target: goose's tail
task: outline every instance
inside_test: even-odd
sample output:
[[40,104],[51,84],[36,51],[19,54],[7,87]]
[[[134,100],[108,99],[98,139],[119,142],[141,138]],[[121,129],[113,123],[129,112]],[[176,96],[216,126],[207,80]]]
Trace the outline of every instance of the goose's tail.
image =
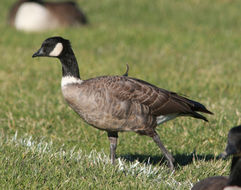
[[191,100],[188,99],[191,104],[191,108],[193,111],[192,116],[196,118],[201,119],[207,122],[209,121],[202,115],[196,112],[200,112],[209,114],[213,114],[212,112],[208,110],[205,106],[198,102]]

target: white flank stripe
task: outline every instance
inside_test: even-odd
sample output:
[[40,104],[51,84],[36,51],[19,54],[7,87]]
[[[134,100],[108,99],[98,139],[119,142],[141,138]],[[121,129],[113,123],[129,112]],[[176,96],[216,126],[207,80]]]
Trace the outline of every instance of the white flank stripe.
[[229,187],[225,187],[224,190],[241,190],[241,187],[235,186],[227,186]]
[[60,43],[57,43],[54,49],[50,52],[49,56],[53,56],[56,57],[60,55],[63,49],[63,47],[62,43],[58,42]]
[[80,79],[72,76],[64,76],[66,77],[62,77],[61,84],[62,89],[65,85],[78,83],[79,84],[80,84],[84,81]]
[[168,115],[161,115],[157,117],[157,123],[158,125],[173,119],[177,117],[177,114],[172,114]]

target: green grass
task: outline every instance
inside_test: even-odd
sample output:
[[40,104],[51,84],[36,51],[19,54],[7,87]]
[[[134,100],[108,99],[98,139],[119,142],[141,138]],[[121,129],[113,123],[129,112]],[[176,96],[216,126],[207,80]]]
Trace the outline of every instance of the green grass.
[[[148,1],[142,0],[130,1],[126,0],[78,1],[79,6],[86,12],[91,24],[87,27],[55,30],[42,33],[26,33],[15,31],[6,24],[7,12],[14,0],[5,0],[0,2],[0,29],[1,33],[0,44],[1,59],[0,66],[0,189],[189,189],[193,183],[208,176],[229,174],[230,160],[220,160],[216,158],[225,148],[227,134],[230,128],[241,123],[240,94],[241,90],[240,63],[241,42],[240,33],[241,29],[240,0],[215,0],[199,1],[195,0],[181,1],[176,0]],[[94,129],[86,124],[67,106],[62,97],[60,88],[61,68],[58,60],[46,58],[38,59],[31,59],[32,54],[40,47],[43,40],[53,35],[60,35],[70,40],[79,63],[80,73],[83,79],[103,75],[122,75],[125,71],[125,64],[128,63],[130,67],[129,75],[145,80],[158,86],[167,89],[183,94],[206,105],[216,115],[208,117],[209,123],[189,118],[179,118],[159,126],[157,130],[165,146],[172,152],[178,163],[174,174],[169,174],[166,165],[158,162],[163,160],[162,153],[150,138],[132,133],[120,133],[116,157],[121,158],[116,166],[112,166],[109,161],[109,143],[105,132]]]

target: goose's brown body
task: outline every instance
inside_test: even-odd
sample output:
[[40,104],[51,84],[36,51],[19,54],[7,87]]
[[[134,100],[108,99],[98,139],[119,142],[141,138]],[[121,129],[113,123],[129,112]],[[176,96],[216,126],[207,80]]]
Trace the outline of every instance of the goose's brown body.
[[157,119],[159,115],[173,118],[182,115],[187,115],[203,119],[203,117],[194,111],[199,111],[208,112],[207,110],[201,107],[193,101],[189,100],[174,93],[161,89],[146,82],[136,79],[123,76],[104,76],[83,81],[81,84],[76,83],[65,85],[67,86],[62,87],[63,96],[68,103],[85,121],[99,129],[110,131],[133,131],[144,135],[153,136],[155,133],[155,129],[158,123]]
[[196,184],[195,185],[192,189],[193,190],[223,190],[225,186],[226,186],[228,181],[228,177],[226,176],[213,176],[215,177],[210,177],[201,181]]

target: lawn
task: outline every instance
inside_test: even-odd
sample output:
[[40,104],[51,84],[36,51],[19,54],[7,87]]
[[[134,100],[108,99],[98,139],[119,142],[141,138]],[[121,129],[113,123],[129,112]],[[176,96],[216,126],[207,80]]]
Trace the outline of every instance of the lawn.
[[[0,69],[0,189],[184,189],[188,189],[199,180],[209,176],[218,175],[229,175],[230,160],[218,160],[218,155],[225,149],[227,133],[231,127],[241,124],[241,74],[241,40],[240,36],[241,28],[241,16],[240,12],[241,2],[237,0],[208,0],[204,1],[194,0],[181,1],[175,0],[155,0],[151,1],[141,0],[104,0],[100,1],[92,0],[77,0],[78,4],[88,16],[90,23],[87,27],[67,29],[61,29],[40,33],[27,33],[15,31],[6,24],[7,13],[14,0],[1,0],[0,5],[0,50],[1,54]],[[129,76],[139,78],[158,86],[187,96],[202,103],[216,115],[208,116],[209,123],[191,118],[179,118],[168,122],[158,127],[157,131],[164,144],[174,156],[177,162],[175,172],[170,174],[162,154],[151,138],[131,133],[119,133],[117,152],[117,165],[111,166],[109,158],[109,143],[106,132],[97,130],[82,121],[67,105],[63,100],[60,87],[61,75],[61,67],[58,60],[48,58],[32,59],[32,55],[40,46],[44,39],[57,35],[62,36],[70,40],[79,64],[80,74],[83,79],[104,75],[122,75],[125,71],[127,62],[130,68]]]

